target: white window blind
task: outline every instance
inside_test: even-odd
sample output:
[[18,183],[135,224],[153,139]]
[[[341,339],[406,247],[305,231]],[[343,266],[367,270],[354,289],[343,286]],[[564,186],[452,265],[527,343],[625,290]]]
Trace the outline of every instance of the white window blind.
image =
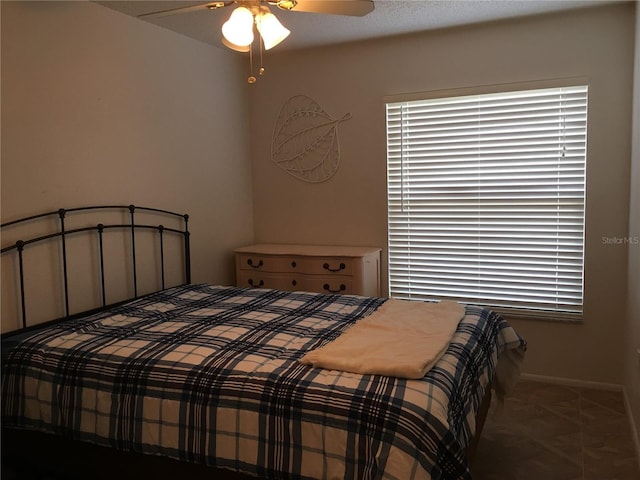
[[581,318],[583,298],[583,267],[587,100],[587,85],[390,103],[386,104],[388,179],[388,238],[390,295],[397,298],[428,299],[448,299],[505,309],[507,314],[568,319]]

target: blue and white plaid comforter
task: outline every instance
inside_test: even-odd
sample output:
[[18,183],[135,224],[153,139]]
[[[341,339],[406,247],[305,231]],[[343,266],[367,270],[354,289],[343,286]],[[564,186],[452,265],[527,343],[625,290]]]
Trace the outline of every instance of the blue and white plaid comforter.
[[2,389],[2,421],[4,426],[35,429],[127,451],[161,455],[239,471],[272,479],[470,479],[464,452],[475,430],[474,417],[502,350],[523,348],[525,344],[502,318],[488,310],[469,306],[445,355],[421,381],[323,370],[305,366],[297,361],[304,353],[337,337],[344,329],[380,306],[385,299],[200,285],[173,288],[87,318],[53,326],[26,339],[3,356]]

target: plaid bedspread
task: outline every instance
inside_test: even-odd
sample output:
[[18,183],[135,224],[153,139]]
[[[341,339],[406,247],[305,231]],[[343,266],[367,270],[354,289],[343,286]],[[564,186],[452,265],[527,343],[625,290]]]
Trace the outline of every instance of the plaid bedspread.
[[35,429],[118,449],[166,456],[243,472],[270,479],[470,479],[464,451],[474,431],[474,417],[490,378],[494,375],[498,352],[523,347],[524,343],[502,318],[489,310],[468,306],[448,351],[421,381],[314,369],[296,361],[307,351],[336,338],[344,329],[380,306],[385,299],[200,285],[173,288],[87,318],[51,327],[26,339],[2,356],[2,421],[4,426]]

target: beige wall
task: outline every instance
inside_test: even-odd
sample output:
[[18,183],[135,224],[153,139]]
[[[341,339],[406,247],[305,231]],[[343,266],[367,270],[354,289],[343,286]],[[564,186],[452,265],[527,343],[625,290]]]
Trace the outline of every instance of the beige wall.
[[[640,9],[636,9],[636,17],[634,87],[632,132],[632,152],[630,206],[629,225],[629,238],[632,242],[629,246],[628,271],[627,315],[625,359],[625,387],[633,419],[635,423],[636,435],[640,432],[640,352],[637,352],[640,348]],[[640,443],[637,443],[637,447],[640,453]],[[640,440],[636,436],[636,441]]]
[[1,153],[1,213],[3,222],[47,210],[95,204],[135,204],[178,211],[191,214],[193,282],[233,283],[232,247],[250,242],[253,238],[251,177],[248,143],[248,102],[244,77],[246,66],[240,57],[94,4],[86,2],[2,2]]
[[[250,130],[247,126],[247,105],[244,59],[90,3],[2,3],[2,198],[2,221],[49,209],[106,202],[144,204],[189,212],[192,216],[194,281],[229,283],[233,278],[230,250],[239,245],[255,241],[386,246],[384,111],[382,98],[386,95],[568,77],[587,77],[590,88],[585,321],[581,326],[519,321],[513,323],[530,344],[525,371],[538,374],[626,384],[638,419],[637,342],[623,339],[638,337],[638,252],[602,243],[602,238],[638,235],[637,205],[629,215],[630,118],[634,17],[631,4],[448,30],[340,47],[285,53],[269,52],[265,58],[268,73],[250,88]],[[352,118],[339,126],[342,161],[337,173],[328,183],[308,184],[292,178],[272,163],[269,155],[274,122],[281,105],[293,94],[309,94],[335,119],[351,112]],[[638,150],[636,146],[631,194],[638,205]],[[248,133],[251,139],[251,165],[249,161]]]
[[[602,237],[624,237],[628,235],[630,130],[634,21],[633,4],[628,3],[553,15],[446,30],[329,48],[266,54],[267,74],[251,88],[251,151],[253,180],[255,241],[274,242],[386,246],[386,207],[384,95],[571,77],[586,77],[590,87],[587,183],[587,214],[584,324],[574,325],[528,321],[512,322],[530,344],[525,370],[530,373],[622,384],[624,360],[621,347],[625,333],[627,248],[604,244]],[[270,159],[272,131],[280,107],[295,93],[312,97],[335,119],[349,112],[353,118],[338,125],[342,164],[334,177],[322,184],[303,183],[279,169]]]

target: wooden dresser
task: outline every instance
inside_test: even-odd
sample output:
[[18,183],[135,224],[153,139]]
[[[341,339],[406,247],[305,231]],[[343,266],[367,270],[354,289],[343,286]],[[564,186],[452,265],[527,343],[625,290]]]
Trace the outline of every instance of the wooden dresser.
[[284,244],[258,244],[234,250],[236,265],[236,286],[270,288],[280,290],[351,294],[367,296],[380,296],[380,249],[372,247],[293,245]]

